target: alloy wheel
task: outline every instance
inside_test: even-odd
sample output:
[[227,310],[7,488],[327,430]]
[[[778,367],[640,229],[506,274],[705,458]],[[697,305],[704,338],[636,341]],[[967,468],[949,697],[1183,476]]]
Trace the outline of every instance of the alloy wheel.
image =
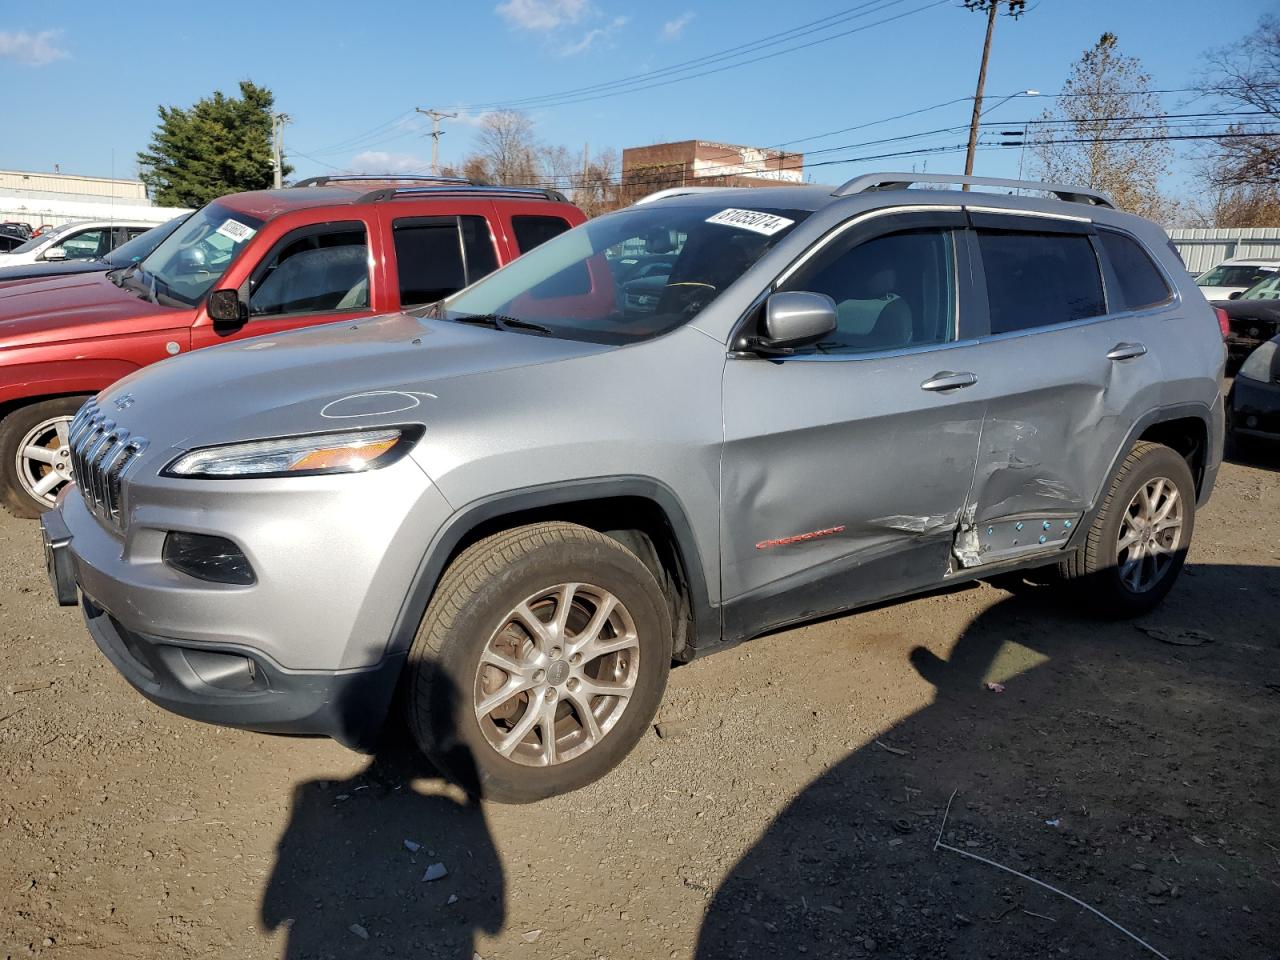
[[545,589],[525,599],[505,616],[482,650],[472,694],[474,713],[484,735],[497,754],[527,766],[549,766],[569,761],[593,748],[617,723],[633,696],[639,672],[640,643],[633,617],[617,597],[602,588],[584,583],[562,583]]
[[1137,491],[1127,507],[1121,522],[1117,544],[1117,564],[1121,583],[1133,593],[1144,593],[1158,585],[1172,566],[1177,552],[1184,547],[1182,541],[1184,522],[1182,500],[1176,485],[1166,477],[1158,477],[1148,481]]
[[24,435],[16,450],[15,465],[20,484],[29,496],[51,508],[60,490],[73,479],[68,437],[72,416],[58,416],[38,423]]

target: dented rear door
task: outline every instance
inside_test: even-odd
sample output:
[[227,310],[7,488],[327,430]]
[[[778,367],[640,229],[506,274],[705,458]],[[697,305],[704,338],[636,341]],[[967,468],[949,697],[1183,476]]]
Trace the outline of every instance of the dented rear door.
[[1109,312],[1099,263],[1096,237],[1089,222],[992,214],[973,213],[974,259],[987,283],[978,291],[986,297],[990,325],[974,363],[987,404],[973,485],[958,534],[955,553],[958,567],[974,567],[1062,548],[1092,504],[1116,454],[1142,412],[1157,405],[1163,376],[1149,325],[1140,316]]

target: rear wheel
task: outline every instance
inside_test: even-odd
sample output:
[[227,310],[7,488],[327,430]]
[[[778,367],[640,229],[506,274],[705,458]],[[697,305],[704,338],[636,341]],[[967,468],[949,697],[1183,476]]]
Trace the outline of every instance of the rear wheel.
[[540,523],[496,534],[469,547],[450,565],[429,605],[409,655],[408,723],[419,746],[443,771],[480,796],[506,802],[528,802],[582,787],[610,771],[639,740],[657,709],[669,670],[672,646],[670,620],[663,594],[648,568],[620,543],[593,530],[568,523]]
[[1065,579],[1080,581],[1088,603],[1100,614],[1117,618],[1132,617],[1148,612],[1169,592],[1183,565],[1194,527],[1196,490],[1189,466],[1178,453],[1157,443],[1139,442],[1120,467],[1084,543],[1060,568]]
[[63,397],[30,404],[13,411],[0,420],[0,502],[13,516],[32,519],[53,506],[57,495],[72,479],[68,433],[71,420],[86,397]]

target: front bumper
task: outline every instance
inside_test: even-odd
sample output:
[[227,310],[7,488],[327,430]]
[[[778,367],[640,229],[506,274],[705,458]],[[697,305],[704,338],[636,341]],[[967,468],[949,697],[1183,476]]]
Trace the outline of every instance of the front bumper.
[[[389,643],[426,544],[449,513],[448,504],[413,461],[409,457],[384,469],[356,476],[324,476],[241,482],[146,480],[129,486],[129,522],[121,535],[89,511],[74,487],[41,520],[51,581],[60,604],[80,602],[89,631],[101,650],[132,686],[161,707],[197,720],[270,732],[329,735],[353,747],[368,747],[386,715],[406,653]],[[244,549],[258,578],[251,586],[197,580],[165,563],[162,544],[170,530],[224,537]]]
[[1237,375],[1234,381],[1228,398],[1231,407],[1230,420],[1233,433],[1280,440],[1280,383],[1266,383]]
[[87,628],[100,650],[133,687],[157,705],[178,715],[204,722],[267,732],[329,736],[354,749],[371,750],[383,724],[403,665],[404,654],[391,655],[369,668],[342,672],[290,672],[273,665],[257,651],[225,645],[193,647],[170,639],[149,636],[129,630],[86,595],[81,604]]

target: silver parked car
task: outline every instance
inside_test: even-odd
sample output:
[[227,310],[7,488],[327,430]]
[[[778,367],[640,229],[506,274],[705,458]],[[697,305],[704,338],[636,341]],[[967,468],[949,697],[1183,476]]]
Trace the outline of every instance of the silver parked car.
[[[566,232],[456,295],[422,310],[274,335],[178,356],[126,378],[85,405],[70,428],[77,483],[41,521],[58,601],[79,605],[100,649],[144,696],[187,717],[267,731],[326,734],[359,748],[371,744],[398,690],[411,731],[425,752],[471,789],[503,801],[528,801],[583,786],[619,763],[653,719],[671,665],[792,623],[973,578],[1041,566],[1082,584],[1081,599],[1108,616],[1149,611],[1173,585],[1220,464],[1224,349],[1216,318],[1159,228],[1080,188],[979,179],[895,174],[860,177],[842,186],[667,191]],[[1005,189],[1002,194],[939,189],[955,182]],[[1010,186],[1049,196],[1010,196]]]

